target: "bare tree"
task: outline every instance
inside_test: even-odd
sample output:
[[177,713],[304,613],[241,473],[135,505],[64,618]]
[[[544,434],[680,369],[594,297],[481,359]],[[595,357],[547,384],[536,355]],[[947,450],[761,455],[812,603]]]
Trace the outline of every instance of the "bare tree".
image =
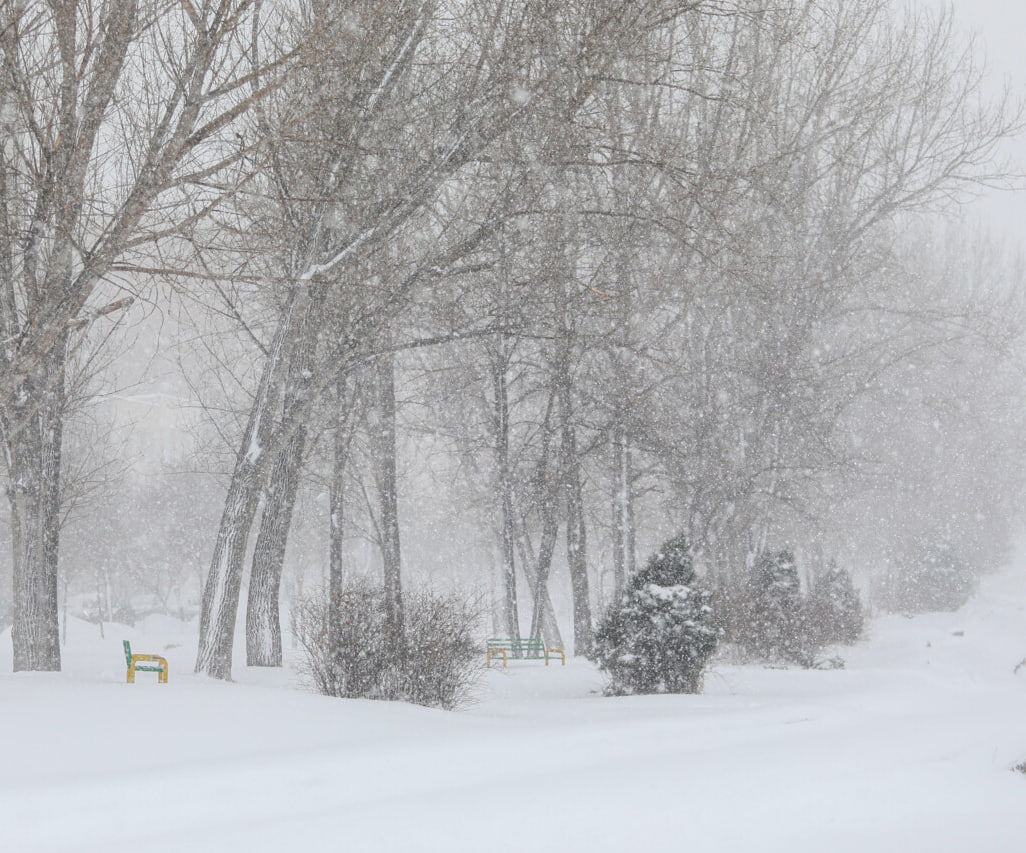
[[[251,32],[256,0],[216,0],[178,4],[133,0],[99,4],[68,0],[48,4],[7,2],[1,19],[4,139],[0,178],[0,255],[2,262],[0,409],[14,531],[15,597],[14,659],[16,669],[58,669],[56,586],[63,399],[67,358],[94,317],[122,307],[115,301],[106,306],[93,303],[116,270],[144,265],[164,243],[195,222],[227,188],[221,179],[241,161],[250,145],[231,136],[234,122],[278,83],[293,53],[276,49],[266,63],[245,65],[240,34]],[[255,39],[266,40],[263,26],[257,21]]]
[[[388,20],[409,21],[407,37],[383,42],[384,57],[371,81],[354,77],[358,104],[376,104],[384,92],[420,93],[376,121],[355,128],[373,138],[385,134],[391,144],[379,146],[371,161],[351,142],[337,145],[321,170],[312,239],[305,242],[288,279],[291,284],[240,448],[204,597],[197,670],[222,678],[230,677],[232,638],[241,579],[242,559],[269,459],[295,430],[302,413],[274,425],[291,350],[299,334],[300,320],[317,294],[374,257],[383,258],[383,245],[450,192],[458,191],[467,172],[516,121],[554,92],[570,110],[586,103],[607,60],[666,11],[658,3],[596,2],[580,9],[517,2],[464,4],[444,15],[428,2],[408,7]],[[437,279],[489,235],[509,211],[484,205],[485,215],[432,257],[402,274],[376,277],[385,286],[355,313],[344,312],[348,326],[338,330],[304,399],[306,408],[350,366],[371,356],[380,331],[426,280]],[[376,168],[380,152],[395,165],[387,175],[375,174],[378,195],[348,208],[343,228],[331,228],[348,174],[345,168],[356,156],[362,169]],[[379,32],[381,21],[369,13],[357,26],[366,34]],[[417,70],[416,87],[411,83],[412,68]]]

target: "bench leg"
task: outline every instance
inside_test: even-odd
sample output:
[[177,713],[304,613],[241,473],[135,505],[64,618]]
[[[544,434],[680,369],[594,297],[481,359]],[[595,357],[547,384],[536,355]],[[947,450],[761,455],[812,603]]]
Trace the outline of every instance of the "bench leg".
[[[166,659],[159,656],[145,655],[138,658],[143,661],[152,661],[158,664],[160,668],[157,672],[158,679],[158,683],[168,683],[168,675],[169,667]],[[127,674],[127,683],[135,683],[136,669],[136,656],[134,656],[128,667]]]

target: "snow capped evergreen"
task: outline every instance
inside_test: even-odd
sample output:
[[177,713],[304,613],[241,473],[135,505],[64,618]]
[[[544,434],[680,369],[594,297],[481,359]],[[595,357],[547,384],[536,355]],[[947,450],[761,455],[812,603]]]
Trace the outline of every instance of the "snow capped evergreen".
[[593,657],[610,678],[608,691],[615,694],[652,693],[696,693],[701,689],[702,672],[722,633],[714,619],[708,592],[697,587],[687,538],[681,535],[668,541],[630,581],[621,599],[610,607],[597,629]]

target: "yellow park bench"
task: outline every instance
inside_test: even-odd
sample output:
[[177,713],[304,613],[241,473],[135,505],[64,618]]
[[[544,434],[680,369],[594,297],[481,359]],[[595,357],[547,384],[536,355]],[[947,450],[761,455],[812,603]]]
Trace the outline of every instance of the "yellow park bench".
[[[123,644],[125,653],[127,669],[127,683],[134,683],[136,671],[158,672],[158,683],[168,683],[168,663],[164,657],[146,654],[132,654],[130,641],[124,640]],[[156,662],[158,666],[142,666],[136,665],[140,662]]]
[[492,657],[502,657],[503,667],[507,665],[509,655],[529,659],[544,660],[547,667],[551,656],[558,655],[565,667],[566,661],[563,649],[547,648],[543,639],[539,638],[516,639],[506,638],[489,638],[486,642],[486,665],[490,667]]

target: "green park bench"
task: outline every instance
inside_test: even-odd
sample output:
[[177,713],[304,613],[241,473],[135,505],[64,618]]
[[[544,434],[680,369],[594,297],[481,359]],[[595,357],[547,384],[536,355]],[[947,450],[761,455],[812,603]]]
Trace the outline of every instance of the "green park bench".
[[[124,640],[123,644],[125,653],[127,669],[127,683],[135,683],[135,673],[139,671],[158,672],[158,683],[167,683],[168,677],[168,664],[166,659],[160,656],[147,654],[132,654],[130,641]],[[158,666],[141,666],[137,665],[139,661],[156,662]]]
[[560,655],[564,667],[566,662],[565,655],[563,649],[548,648],[542,638],[513,639],[509,638],[488,638],[486,642],[486,664],[489,668],[493,656],[501,656],[505,668],[511,655],[517,658],[543,660],[548,667],[550,655]]

